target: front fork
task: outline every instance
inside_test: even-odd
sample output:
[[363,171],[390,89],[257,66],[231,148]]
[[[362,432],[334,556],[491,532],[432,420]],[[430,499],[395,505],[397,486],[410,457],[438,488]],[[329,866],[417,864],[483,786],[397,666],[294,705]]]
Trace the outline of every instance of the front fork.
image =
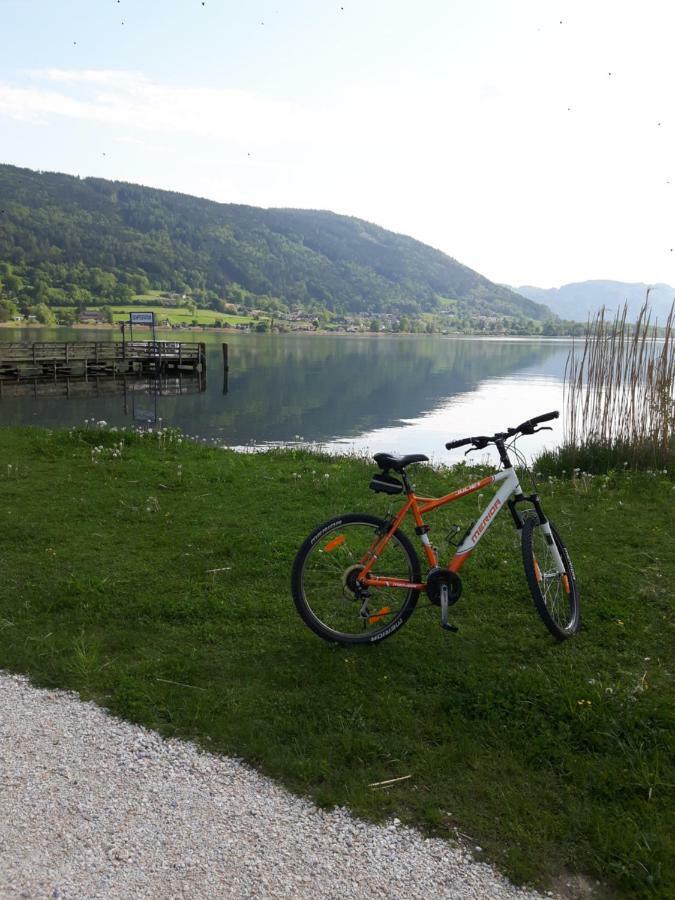
[[538,518],[546,542],[559,574],[565,576],[565,566],[552,533],[550,522],[546,517],[541,506],[538,495],[536,493],[526,496],[519,492],[513,498],[508,500],[507,503],[517,529],[522,530],[523,524],[523,519],[517,507],[517,503],[528,502],[532,503]]

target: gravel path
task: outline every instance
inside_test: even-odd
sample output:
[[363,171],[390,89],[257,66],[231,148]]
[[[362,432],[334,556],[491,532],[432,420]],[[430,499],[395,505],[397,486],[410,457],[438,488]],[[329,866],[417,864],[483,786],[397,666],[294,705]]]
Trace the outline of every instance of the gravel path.
[[203,753],[189,743],[163,739],[156,734],[114,718],[92,703],[84,703],[71,693],[33,689],[26,679],[0,672],[0,898],[247,898],[455,898],[534,898],[542,895],[516,889],[486,864],[476,862],[464,851],[399,825],[377,826],[358,821],[342,809],[325,812],[296,797],[238,761]]

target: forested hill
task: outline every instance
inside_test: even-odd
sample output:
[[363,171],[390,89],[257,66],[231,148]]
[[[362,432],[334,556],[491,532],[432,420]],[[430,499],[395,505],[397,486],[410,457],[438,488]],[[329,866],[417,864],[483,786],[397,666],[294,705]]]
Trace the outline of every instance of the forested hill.
[[328,310],[335,313],[387,313],[413,315],[433,311],[475,316],[508,316],[544,320],[553,317],[549,309],[489,280],[433,248],[361,220],[322,211],[267,209],[219,203],[182,194],[96,178],[81,178],[0,165],[0,279],[16,298],[56,306],[72,303],[124,302],[150,288],[190,294],[198,305],[216,307],[226,301],[269,309]]

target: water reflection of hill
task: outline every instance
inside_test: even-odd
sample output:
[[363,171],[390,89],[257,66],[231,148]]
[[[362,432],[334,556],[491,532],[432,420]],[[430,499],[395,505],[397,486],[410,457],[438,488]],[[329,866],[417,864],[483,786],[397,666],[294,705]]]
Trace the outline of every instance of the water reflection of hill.
[[[230,444],[244,444],[250,441],[286,441],[302,435],[305,440],[322,441],[350,437],[419,417],[454,397],[475,391],[485,380],[507,378],[519,373],[561,375],[567,350],[559,344],[543,341],[453,339],[440,337],[388,337],[240,335],[211,334],[202,336],[207,342],[207,391],[202,394],[157,398],[157,414],[167,424],[179,425],[186,433],[216,438]],[[89,400],[71,399],[4,401],[0,405],[0,422],[7,424],[42,424],[53,426],[77,424],[89,417],[118,425],[131,424],[119,398],[103,397]],[[229,391],[222,394],[222,341],[229,343]],[[89,332],[59,332],[41,333],[39,340],[87,339]]]
[[338,437],[348,437],[417,417],[453,396],[474,390],[481,381],[543,364],[560,349],[542,342],[448,340],[439,338],[326,338],[268,337],[261,340],[230,342],[230,371],[228,395],[216,394],[214,373],[216,359],[209,359],[209,389],[207,398],[182,398],[178,401],[164,400],[164,410],[173,406],[169,419],[196,419],[188,410],[189,406],[199,407],[199,434],[216,433],[228,443],[239,444],[251,439],[290,440],[301,434],[306,440],[325,441]]

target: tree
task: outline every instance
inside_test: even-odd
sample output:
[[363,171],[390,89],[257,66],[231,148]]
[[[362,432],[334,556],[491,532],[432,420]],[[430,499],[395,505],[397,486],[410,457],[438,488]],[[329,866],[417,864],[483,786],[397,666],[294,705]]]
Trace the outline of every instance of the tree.
[[38,321],[42,324],[49,325],[56,325],[56,317],[52,310],[44,303],[39,303],[32,307],[31,306],[30,314],[35,316]]
[[117,283],[112,293],[112,298],[116,303],[123,304],[128,304],[134,299],[134,291],[128,284]]
[[8,321],[18,315],[19,310],[17,304],[8,298],[0,300],[0,321]]
[[5,291],[11,295],[17,296],[22,290],[24,286],[23,279],[11,271],[3,275],[3,283]]
[[77,315],[75,311],[71,309],[61,309],[57,314],[57,318],[58,324],[69,327],[71,327],[77,322]]
[[134,274],[128,277],[128,283],[132,289],[137,294],[147,294],[149,291],[151,286],[147,275],[143,274]]

